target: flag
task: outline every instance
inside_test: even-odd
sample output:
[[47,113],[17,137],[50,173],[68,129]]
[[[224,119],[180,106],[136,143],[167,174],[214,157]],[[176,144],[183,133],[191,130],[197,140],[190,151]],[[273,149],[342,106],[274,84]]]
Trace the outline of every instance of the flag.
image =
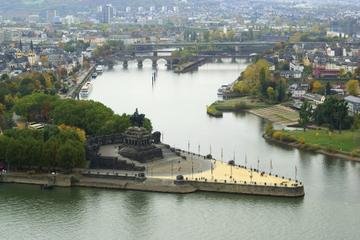
[[295,180],[297,177],[297,166],[295,164]]
[[273,167],[272,160],[270,160],[270,169],[272,172]]

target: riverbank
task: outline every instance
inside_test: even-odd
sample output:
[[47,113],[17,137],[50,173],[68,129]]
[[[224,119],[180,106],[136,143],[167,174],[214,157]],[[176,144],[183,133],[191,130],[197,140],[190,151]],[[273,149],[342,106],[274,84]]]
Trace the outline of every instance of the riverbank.
[[287,146],[294,147],[299,149],[323,154],[328,156],[340,158],[346,160],[356,161],[360,161],[360,132],[344,131],[341,134],[324,130],[307,130],[306,132],[300,131],[274,131],[270,134],[264,134],[264,138],[268,141]]
[[91,77],[91,76],[95,70],[95,65],[92,65],[89,69],[82,71],[81,72],[79,78],[80,79],[75,85],[70,88],[68,92],[64,95],[60,94],[58,95],[62,98],[71,98],[75,99],[78,98],[79,94],[80,91],[83,86]]
[[272,106],[255,98],[249,97],[238,97],[240,98],[236,98],[224,100],[219,100],[213,103],[209,106],[207,108],[207,112],[210,116],[217,117],[221,117],[223,116],[223,112],[231,112],[244,111],[254,109],[265,108],[270,106]]
[[43,186],[49,184],[49,178],[53,179],[54,183],[50,186],[59,187],[83,187],[107,189],[128,190],[151,192],[184,194],[198,192],[210,192],[227,193],[285,197],[300,197],[304,196],[304,186],[300,183],[294,183],[288,186],[289,179],[282,179],[283,184],[278,184],[268,185],[265,183],[258,183],[254,182],[250,183],[243,182],[238,184],[236,181],[231,182],[209,181],[204,178],[187,179],[182,181],[177,181],[172,179],[162,178],[144,178],[138,177],[134,178],[122,176],[93,174],[94,175],[82,175],[78,174],[68,175],[57,174],[52,176],[42,174],[38,175],[33,174],[29,175],[25,173],[9,173],[0,176],[0,182],[5,183],[27,184]]
[[62,174],[32,174],[21,172],[13,172],[0,175],[0,181],[6,183],[19,183],[41,185],[47,185],[63,187],[81,187],[104,188],[126,190],[131,190],[173,193],[214,192],[273,196],[292,197],[300,197],[304,196],[304,187],[302,183],[295,179],[288,178],[234,164],[230,164],[203,156],[173,148],[163,148],[164,158],[155,160],[145,165],[146,171],[125,171],[109,169],[77,169],[75,173],[70,175]]

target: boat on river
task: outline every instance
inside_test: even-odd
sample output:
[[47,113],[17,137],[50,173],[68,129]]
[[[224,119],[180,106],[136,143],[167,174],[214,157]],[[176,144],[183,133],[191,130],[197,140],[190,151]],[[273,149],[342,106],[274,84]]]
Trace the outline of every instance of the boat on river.
[[222,85],[218,90],[217,95],[222,96],[223,95],[225,91],[229,91],[230,90],[230,86],[228,85]]
[[98,65],[96,68],[96,73],[100,74],[103,73],[103,66],[102,65]]
[[81,89],[80,92],[80,96],[83,98],[87,98],[91,92],[92,90],[92,84],[89,80],[88,83],[87,81]]

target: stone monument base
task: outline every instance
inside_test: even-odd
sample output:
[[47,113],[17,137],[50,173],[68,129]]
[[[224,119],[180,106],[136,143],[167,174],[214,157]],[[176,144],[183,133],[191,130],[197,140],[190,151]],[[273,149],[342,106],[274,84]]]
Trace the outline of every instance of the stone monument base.
[[163,158],[162,150],[152,145],[142,146],[136,146],[122,145],[124,146],[119,146],[119,154],[124,157],[143,163],[145,163],[153,159],[159,158]]

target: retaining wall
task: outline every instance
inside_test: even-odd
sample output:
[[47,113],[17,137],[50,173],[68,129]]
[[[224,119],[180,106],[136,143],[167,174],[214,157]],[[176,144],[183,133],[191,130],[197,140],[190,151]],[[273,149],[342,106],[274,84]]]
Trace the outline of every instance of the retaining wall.
[[213,192],[232,193],[244,194],[259,195],[273,196],[292,197],[299,197],[304,196],[304,189],[303,185],[294,187],[269,186],[262,185],[246,184],[219,183],[211,182],[187,181],[186,182],[195,187],[199,191]]

